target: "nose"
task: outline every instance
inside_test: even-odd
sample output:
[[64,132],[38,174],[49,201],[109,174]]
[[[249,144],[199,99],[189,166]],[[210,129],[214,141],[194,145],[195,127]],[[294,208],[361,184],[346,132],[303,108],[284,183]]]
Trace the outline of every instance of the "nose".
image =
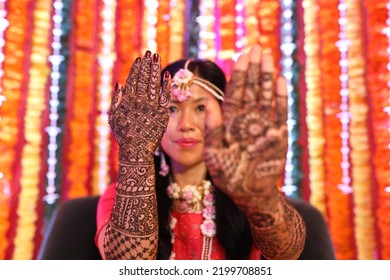
[[195,119],[193,114],[188,110],[183,110],[180,115],[179,117],[178,124],[178,130],[181,131],[185,132],[186,131],[191,131],[195,129]]

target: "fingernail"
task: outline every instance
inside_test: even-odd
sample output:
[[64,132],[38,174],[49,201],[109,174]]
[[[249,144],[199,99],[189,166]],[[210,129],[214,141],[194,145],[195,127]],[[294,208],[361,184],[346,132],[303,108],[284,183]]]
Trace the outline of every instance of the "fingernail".
[[153,62],[158,62],[159,60],[159,55],[155,53],[154,55],[153,53]]
[[170,76],[169,70],[168,72],[167,70],[164,74],[164,78],[168,79]]
[[145,53],[145,57],[148,58],[151,56],[151,53],[148,49]]
[[114,89],[116,92],[119,88],[119,83],[117,82],[115,82]]

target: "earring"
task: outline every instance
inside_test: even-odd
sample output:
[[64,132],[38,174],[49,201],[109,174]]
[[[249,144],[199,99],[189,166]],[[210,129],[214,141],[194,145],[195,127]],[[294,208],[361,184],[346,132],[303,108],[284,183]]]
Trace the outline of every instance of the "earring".
[[166,162],[165,155],[163,151],[158,147],[155,152],[156,157],[157,156],[160,156],[160,169],[159,173],[160,175],[165,177],[166,176],[169,174],[169,166]]

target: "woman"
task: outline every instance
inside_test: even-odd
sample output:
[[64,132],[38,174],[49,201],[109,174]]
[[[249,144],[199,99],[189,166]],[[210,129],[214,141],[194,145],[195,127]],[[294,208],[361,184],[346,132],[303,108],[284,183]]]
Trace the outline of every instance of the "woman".
[[[96,242],[104,259],[114,259],[297,259],[303,249],[306,233],[306,229],[302,218],[287,202],[275,185],[282,174],[287,147],[287,92],[285,80],[281,77],[274,83],[274,66],[271,55],[263,51],[260,46],[254,46],[249,53],[240,56],[234,66],[229,84],[225,92],[225,76],[219,67],[212,62],[199,60],[175,62],[161,72],[160,57],[147,51],[142,59],[138,58],[133,65],[124,87],[118,86],[114,94],[109,122],[119,145],[119,171],[117,183],[109,187],[99,202]],[[160,156],[153,156],[157,148]]]

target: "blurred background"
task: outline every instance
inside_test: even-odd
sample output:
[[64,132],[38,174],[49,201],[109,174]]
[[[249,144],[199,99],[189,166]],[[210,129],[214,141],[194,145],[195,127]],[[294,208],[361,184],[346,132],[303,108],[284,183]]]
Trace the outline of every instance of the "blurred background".
[[195,0],[144,0],[0,0],[0,259],[35,259],[48,221],[59,203],[77,197],[99,195],[116,176],[116,161],[117,147],[107,123],[107,114],[115,80],[124,83],[132,62],[148,49],[161,55],[163,65],[180,58],[200,57],[217,61],[229,78],[234,58],[257,42],[274,52],[277,70],[288,80],[289,100],[289,149],[285,171],[279,186],[287,196],[302,198],[319,209],[327,221],[338,259],[390,259],[390,48],[390,1],[386,0]]

